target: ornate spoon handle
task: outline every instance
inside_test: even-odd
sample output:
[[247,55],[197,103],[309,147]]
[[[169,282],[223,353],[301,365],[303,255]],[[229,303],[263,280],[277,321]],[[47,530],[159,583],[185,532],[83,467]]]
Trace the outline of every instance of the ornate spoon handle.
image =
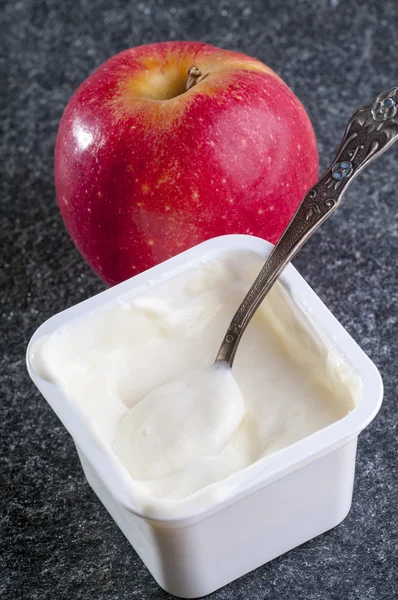
[[242,335],[250,320],[283,269],[317,228],[331,215],[340,203],[343,195],[348,186],[364,168],[389,148],[398,139],[398,87],[394,87],[388,92],[377,96],[371,104],[362,107],[353,114],[347,126],[337,154],[328,169],[318,182],[308,191],[279,241],[273,250],[233,318],[223,340],[216,359],[227,362],[231,367]]

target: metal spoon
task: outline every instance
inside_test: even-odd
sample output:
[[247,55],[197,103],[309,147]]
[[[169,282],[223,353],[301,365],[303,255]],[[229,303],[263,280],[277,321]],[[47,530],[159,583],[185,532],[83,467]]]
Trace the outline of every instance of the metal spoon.
[[334,211],[340,203],[343,195],[348,186],[364,168],[389,148],[398,139],[398,87],[394,87],[389,92],[380,94],[369,104],[358,109],[349,121],[337,153],[329,168],[317,183],[308,191],[279,241],[273,250],[234,316],[225,335],[216,358],[216,364],[225,363],[231,368],[241,338],[250,320],[284,268],[311,235]]
[[[225,443],[235,435],[245,413],[245,400],[231,369],[240,339],[251,318],[285,266],[310,236],[337,207],[347,186],[364,167],[387,149],[398,137],[398,88],[393,88],[389,93],[378,96],[371,105],[359,109],[350,120],[337,154],[329,169],[317,184],[309,190],[280,240],[272,252],[232,320],[215,361],[212,366],[182,374],[154,389],[137,404],[122,421],[129,442],[124,451],[131,457],[148,456],[151,464],[166,464],[168,469],[180,470],[206,457],[219,455],[225,447]],[[164,405],[167,405],[167,428],[164,424]],[[139,439],[139,449],[135,445]]]

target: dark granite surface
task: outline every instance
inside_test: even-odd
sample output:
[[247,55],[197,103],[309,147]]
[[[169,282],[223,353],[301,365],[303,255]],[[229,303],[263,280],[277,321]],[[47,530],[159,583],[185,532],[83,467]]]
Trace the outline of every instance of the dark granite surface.
[[[398,3],[394,0],[379,2],[327,0],[317,2],[291,0],[214,2],[145,1],[2,0],[0,18],[1,111],[0,116],[1,223],[0,265],[1,339],[0,387],[1,391],[1,483],[0,595],[1,599],[82,600],[167,599],[84,480],[71,439],[30,381],[25,370],[24,354],[28,339],[40,323],[51,315],[103,289],[103,285],[80,258],[66,234],[56,206],[53,184],[53,149],[58,121],[71,93],[94,68],[111,55],[127,47],[164,39],[196,39],[251,54],[265,61],[283,77],[306,105],[317,133],[323,167],[330,159],[347,118],[355,107],[398,82]],[[353,507],[347,519],[338,528],[271,562],[214,594],[213,599],[391,600],[398,597],[398,452],[397,433],[398,337],[397,302],[398,214],[396,190],[398,182],[398,148],[393,149],[354,184],[341,209],[310,241],[295,262],[306,279],[380,368],[385,384],[385,400],[379,416],[360,437]]]

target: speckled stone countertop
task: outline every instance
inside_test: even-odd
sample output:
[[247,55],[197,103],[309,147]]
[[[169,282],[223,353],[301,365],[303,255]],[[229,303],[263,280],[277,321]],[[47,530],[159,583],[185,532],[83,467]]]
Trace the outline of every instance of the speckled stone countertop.
[[[58,214],[53,185],[53,148],[60,115],[74,89],[101,62],[126,47],[166,39],[196,39],[256,56],[276,70],[296,92],[309,112],[317,134],[322,167],[330,160],[348,116],[357,106],[370,100],[375,94],[398,83],[398,3],[394,0],[379,2],[326,0],[316,3],[305,0],[183,2],[179,0],[107,1],[6,0],[1,3],[0,22],[0,178],[1,200],[0,287],[1,316],[0,523],[0,597],[5,600],[31,599],[36,600],[159,600],[171,597],[160,589],[86,483],[71,439],[26,375],[24,356],[27,342],[38,325],[53,314],[102,290],[104,286],[75,251]],[[379,415],[360,437],[353,507],[347,519],[337,528],[275,560],[213,594],[214,600],[240,599],[249,600],[392,600],[398,597],[398,319],[398,202],[398,148],[393,149],[354,184],[341,208],[307,244],[294,264],[379,368],[385,383],[385,400]]]

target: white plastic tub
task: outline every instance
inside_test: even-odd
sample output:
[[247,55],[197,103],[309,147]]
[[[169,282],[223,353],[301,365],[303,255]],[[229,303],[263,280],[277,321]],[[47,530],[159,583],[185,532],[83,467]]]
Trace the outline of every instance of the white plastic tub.
[[42,379],[34,370],[30,361],[30,350],[34,342],[72,320],[115,299],[130,290],[138,290],[149,282],[153,284],[184,269],[184,265],[202,257],[231,249],[252,250],[265,258],[271,249],[271,244],[250,236],[232,235],[213,239],[57,315],[45,322],[32,337],[27,352],[28,371],[33,381],[73,437],[87,480],[161,587],[175,596],[193,598],[206,595],[259,566],[337,525],[346,517],[351,505],[354,477],[357,437],[375,416],[381,405],[383,388],[378,370],[292,266],[286,268],[280,279],[294,300],[310,319],[327,343],[337,347],[361,378],[363,388],[361,400],[353,411],[342,419],[283,450],[258,461],[255,475],[236,493],[203,510],[155,519],[138,511],[132,496],[129,476],[108,445],[104,444],[78,407],[57,386]]

